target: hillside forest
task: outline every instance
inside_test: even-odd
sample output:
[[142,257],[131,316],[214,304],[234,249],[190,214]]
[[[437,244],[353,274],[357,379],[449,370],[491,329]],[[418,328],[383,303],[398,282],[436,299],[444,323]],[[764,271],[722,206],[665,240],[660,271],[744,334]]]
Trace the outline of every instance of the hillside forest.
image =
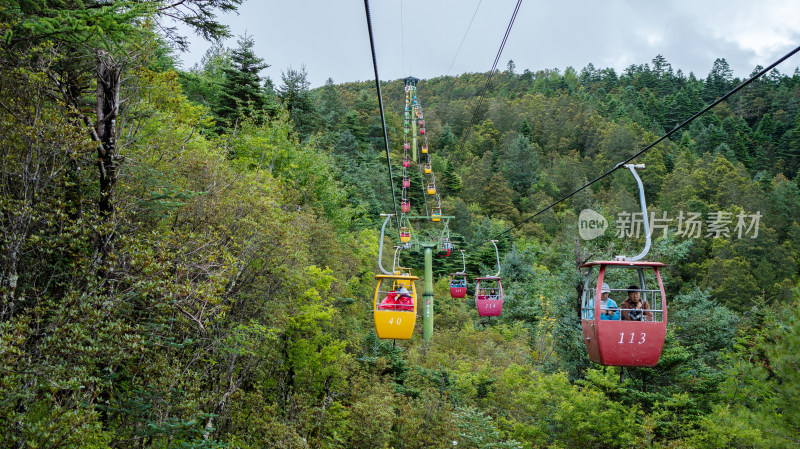
[[[578,301],[584,261],[638,253],[645,239],[630,223],[639,206],[637,185],[628,171],[618,170],[533,218],[534,214],[630,157],[740,83],[723,57],[710,61],[708,74],[685,73],[660,55],[619,72],[609,68],[518,69],[510,60],[479,97],[490,73],[470,73],[419,80],[416,91],[423,105],[433,168],[456,250],[433,261],[435,331],[426,343],[419,327],[411,340],[378,340],[372,316],[382,214],[395,212],[374,80],[311,87],[304,67],[286,67],[279,81],[259,75],[270,61],[255,53],[252,36],[232,36],[214,15],[236,10],[240,0],[54,1],[10,0],[0,5],[0,245],[0,447],[17,448],[789,448],[800,446],[800,69],[779,66],[637,158],[650,212],[658,221],[648,259],[661,261],[670,314],[666,340],[658,365],[652,368],[605,367],[589,362],[582,338]],[[451,299],[447,274],[462,270],[461,248],[470,278],[495,272],[495,235],[505,290],[503,316],[480,319],[473,298]],[[391,166],[398,185],[403,139],[404,81],[382,81]],[[184,70],[177,61],[185,42],[168,24],[180,21],[215,43],[198,65]],[[608,231],[591,241],[579,237],[579,216],[587,208],[608,219]],[[422,250],[401,251],[402,264],[423,275]],[[425,203],[421,178],[414,174],[410,191],[413,208]],[[387,249],[398,243],[394,226],[383,240]],[[385,250],[382,266],[392,266],[392,250]]]

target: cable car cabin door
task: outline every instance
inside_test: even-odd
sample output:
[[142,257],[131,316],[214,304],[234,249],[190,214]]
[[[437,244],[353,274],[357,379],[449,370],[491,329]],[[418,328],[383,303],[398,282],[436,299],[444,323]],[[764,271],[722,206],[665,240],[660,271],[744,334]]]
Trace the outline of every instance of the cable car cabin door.
[[[634,366],[651,367],[657,364],[662,351],[666,333],[667,311],[663,284],[657,268],[667,266],[656,262],[636,262],[607,261],[603,262],[590,262],[581,266],[591,268],[585,280],[582,302],[582,328],[584,341],[590,360],[601,365],[616,366]],[[647,300],[651,317],[648,321],[635,321],[623,319],[622,295],[627,293],[629,285],[616,285],[610,288],[610,293],[618,295],[615,299],[618,309],[616,319],[613,310],[601,308],[601,292],[604,282],[610,283],[608,271],[633,271],[640,281],[631,283],[638,287],[643,299]],[[593,278],[593,270],[599,266],[596,283]],[[645,280],[645,273],[649,274],[649,286]],[[629,316],[629,311],[624,316]]]
[[503,299],[503,294],[501,281],[500,277],[489,276],[485,277],[476,278],[476,287],[475,291],[476,297],[476,306],[479,316],[483,317],[498,316],[502,315]]
[[[414,281],[420,279],[416,276],[404,275],[381,275],[374,276],[378,281],[373,302],[373,314],[376,333],[380,339],[412,339],[416,319],[417,305],[417,294]],[[401,299],[398,293],[404,287],[410,294],[410,301]]]

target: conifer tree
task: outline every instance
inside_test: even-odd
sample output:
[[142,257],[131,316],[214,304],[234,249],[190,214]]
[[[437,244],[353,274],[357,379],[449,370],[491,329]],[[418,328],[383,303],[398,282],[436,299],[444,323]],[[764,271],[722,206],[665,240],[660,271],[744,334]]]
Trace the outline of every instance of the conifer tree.
[[707,101],[713,100],[721,96],[732,87],[733,77],[733,72],[726,60],[723,58],[717,58],[714,62],[711,70],[706,81],[706,88],[705,92]]
[[533,131],[527,118],[526,117],[523,121],[522,125],[520,127],[519,133],[530,141],[532,140],[533,135]]
[[444,171],[442,177],[443,195],[452,195],[457,196],[461,192],[462,188],[462,184],[461,180],[455,172],[452,164],[448,161],[445,165]]
[[781,140],[787,142],[778,147],[778,157],[783,159],[786,165],[784,172],[790,178],[796,175],[800,169],[800,114],[797,114],[794,121],[794,127],[786,133],[787,138]]
[[309,91],[310,84],[307,78],[307,73],[303,65],[298,71],[290,67],[282,75],[283,84],[278,89],[278,96],[290,115],[297,131],[301,139],[304,139],[314,132],[318,115],[310,90]]
[[319,114],[324,122],[328,130],[333,130],[337,128],[337,124],[343,117],[345,109],[341,96],[335,86],[332,78],[328,78],[325,84],[321,90],[319,101]]
[[532,146],[528,138],[520,133],[505,150],[501,170],[504,174],[511,188],[521,195],[525,195],[532,184],[536,179],[539,166],[539,159],[537,151],[538,146]]
[[266,100],[261,84],[260,71],[269,67],[262,59],[256,56],[253,50],[254,42],[253,37],[246,34],[238,39],[238,47],[230,52],[230,65],[223,69],[223,79],[218,96],[217,104],[214,111],[220,122],[217,131],[221,133],[226,128],[235,127],[239,120],[246,118],[254,118],[257,122],[262,119],[266,110]]
[[455,150],[458,142],[456,137],[452,130],[452,127],[448,124],[444,125],[439,139],[438,148],[440,150],[445,154],[449,153],[451,151]]
[[504,218],[512,221],[518,217],[519,213],[508,199],[512,198],[514,194],[504,179],[502,174],[498,172],[493,175],[482,187],[482,193],[481,208],[490,216],[496,218]]

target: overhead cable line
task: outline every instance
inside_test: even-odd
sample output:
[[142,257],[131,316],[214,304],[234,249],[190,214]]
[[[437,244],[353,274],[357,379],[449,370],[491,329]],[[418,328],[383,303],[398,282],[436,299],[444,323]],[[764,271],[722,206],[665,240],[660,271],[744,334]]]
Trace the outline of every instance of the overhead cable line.
[[446,73],[446,75],[450,73],[453,66],[467,36],[473,22],[476,16],[482,0],[479,0],[474,13],[463,36],[455,55]]
[[378,95],[380,113],[384,139],[388,170],[389,172],[390,184],[392,191],[393,204],[398,227],[400,227],[399,215],[397,211],[397,205],[394,186],[387,133],[380,83],[373,35],[370,12],[368,0],[364,0],[366,17],[375,77],[375,82]]
[[401,32],[401,39],[402,61],[402,66],[401,68],[403,72],[405,69],[405,59],[404,38],[404,34],[403,11],[403,4],[402,0],[400,2],[400,10]]
[[800,51],[800,45],[747,80],[741,83],[724,95],[671,130],[655,141],[625,160],[617,164],[611,169],[574,191],[535,213],[519,223],[492,237],[488,240],[495,240],[499,237],[517,228],[537,216],[569,198],[612,173],[666,139],[676,132],[684,127],[697,118],[734,94],[755,80],[762,76],[793,55]]
[[475,109],[469,124],[462,133],[462,137],[460,146],[462,150],[465,142],[468,130],[474,125],[479,111],[482,104],[484,95],[488,89],[491,79],[494,74],[514,22],[522,2],[522,0],[518,0],[496,56],[486,82],[479,96],[478,104]]

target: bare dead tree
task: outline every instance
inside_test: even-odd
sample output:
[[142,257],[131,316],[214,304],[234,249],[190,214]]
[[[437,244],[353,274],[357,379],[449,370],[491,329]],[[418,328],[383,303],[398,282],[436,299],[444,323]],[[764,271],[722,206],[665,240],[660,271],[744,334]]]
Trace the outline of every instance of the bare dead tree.
[[587,251],[589,250],[581,249],[580,244],[580,240],[576,236],[575,241],[576,246],[575,253],[575,266],[578,273],[578,279],[575,285],[577,293],[577,298],[575,305],[576,316],[581,317],[581,299],[583,295],[584,282],[583,281],[584,275],[581,270],[580,266],[590,260],[594,254]]
[[97,55],[97,89],[96,122],[94,126],[94,137],[99,143],[98,150],[98,161],[100,195],[98,205],[102,221],[97,240],[97,247],[101,262],[105,261],[110,251],[114,233],[113,227],[109,222],[113,220],[114,213],[113,190],[118,177],[117,130],[116,126],[119,108],[120,79],[123,65],[105,50],[98,50]]

